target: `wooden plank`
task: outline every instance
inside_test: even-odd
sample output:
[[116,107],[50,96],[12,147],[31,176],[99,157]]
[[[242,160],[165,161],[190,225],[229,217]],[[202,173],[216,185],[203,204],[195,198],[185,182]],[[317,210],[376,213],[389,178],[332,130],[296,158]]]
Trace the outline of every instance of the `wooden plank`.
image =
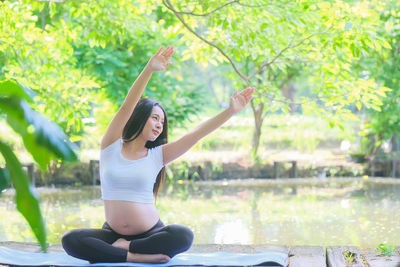
[[376,250],[378,249],[369,248],[365,249],[361,249],[362,255],[363,260],[369,264],[365,266],[376,267],[400,267],[400,251],[398,246],[396,250],[393,254],[395,255],[389,256],[383,256]]
[[327,247],[326,256],[327,254],[327,266],[330,267],[340,267],[344,266],[361,267],[367,266],[361,256],[361,252],[359,248],[360,247],[352,246],[336,246],[334,247]]
[[287,254],[288,254],[289,250],[288,247],[284,246],[272,245],[244,245],[222,244],[194,244],[190,249],[188,252],[195,252],[195,253],[223,251],[227,252],[238,253],[259,253],[267,251],[271,251],[280,252]]
[[326,262],[324,248],[320,246],[294,246],[289,248],[289,267],[301,267],[305,266],[322,267],[326,267]]
[[[380,256],[376,249],[370,248],[362,249],[352,246],[343,246],[339,247],[327,247],[327,266],[330,267],[351,266],[354,267],[400,267],[400,259],[399,250],[395,251],[393,256]],[[346,261],[345,252],[348,256]]]

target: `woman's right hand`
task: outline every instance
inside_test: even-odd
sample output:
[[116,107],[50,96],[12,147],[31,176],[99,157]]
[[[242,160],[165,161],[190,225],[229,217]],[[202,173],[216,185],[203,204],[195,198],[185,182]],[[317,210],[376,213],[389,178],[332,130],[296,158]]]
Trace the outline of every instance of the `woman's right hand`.
[[147,65],[148,68],[152,71],[160,71],[164,70],[173,63],[170,62],[169,61],[172,56],[174,52],[173,48],[172,46],[168,46],[168,47],[164,49],[163,45],[157,53],[152,56]]

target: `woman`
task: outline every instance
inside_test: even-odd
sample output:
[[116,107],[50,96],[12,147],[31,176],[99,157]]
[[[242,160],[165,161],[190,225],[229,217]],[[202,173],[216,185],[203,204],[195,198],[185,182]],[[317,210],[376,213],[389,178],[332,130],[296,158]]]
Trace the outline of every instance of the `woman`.
[[156,71],[162,71],[170,65],[169,61],[174,52],[172,46],[161,47],[157,53],[153,55],[129,91],[125,100],[108,127],[101,141],[100,164],[100,172],[102,195],[104,201],[106,221],[101,229],[77,229],[66,232],[62,238],[62,244],[66,252],[72,256],[92,262],[137,262],[164,263],[177,254],[189,249],[193,240],[193,232],[185,226],[173,225],[164,226],[160,219],[159,214],[154,204],[154,198],[164,177],[166,165],[186,152],[202,138],[219,127],[232,116],[244,108],[251,99],[255,89],[251,88],[244,89],[240,94],[236,91],[231,98],[229,107],[214,117],[202,123],[196,128],[174,142],[167,143],[167,117],[163,108],[158,102],[141,96],[152,74]]

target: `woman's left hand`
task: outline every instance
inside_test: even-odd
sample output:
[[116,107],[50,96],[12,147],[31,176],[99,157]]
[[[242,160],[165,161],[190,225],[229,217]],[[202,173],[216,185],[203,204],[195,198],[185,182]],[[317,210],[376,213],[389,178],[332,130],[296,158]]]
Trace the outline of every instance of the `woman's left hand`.
[[239,112],[249,103],[252,98],[253,94],[255,91],[256,90],[252,87],[249,87],[245,89],[238,94],[238,93],[237,89],[233,94],[230,99],[229,109],[231,110],[232,114],[235,114]]
[[168,61],[170,60],[174,52],[174,50],[172,46],[168,46],[168,47],[164,49],[163,45],[157,53],[152,56],[148,63],[146,67],[148,67],[151,71],[155,72],[156,71],[161,71],[165,70],[168,66],[172,64],[172,63]]

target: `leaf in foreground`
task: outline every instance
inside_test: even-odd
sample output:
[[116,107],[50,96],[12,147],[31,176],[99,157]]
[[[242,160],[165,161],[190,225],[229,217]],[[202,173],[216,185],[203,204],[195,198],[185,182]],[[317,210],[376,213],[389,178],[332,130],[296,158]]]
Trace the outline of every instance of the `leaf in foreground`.
[[23,170],[21,164],[15,155],[12,151],[7,145],[0,141],[0,151],[3,155],[6,162],[6,168],[9,172],[11,180],[13,183],[15,190],[15,195],[17,206],[18,211],[23,215],[28,222],[36,237],[39,241],[43,251],[46,251],[46,236],[43,218],[41,214],[38,198],[32,190],[27,176]]

